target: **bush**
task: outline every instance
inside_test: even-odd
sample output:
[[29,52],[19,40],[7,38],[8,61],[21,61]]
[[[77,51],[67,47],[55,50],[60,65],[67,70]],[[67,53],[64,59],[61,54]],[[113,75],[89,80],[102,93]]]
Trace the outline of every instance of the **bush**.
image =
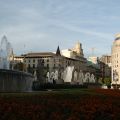
[[81,88],[87,88],[87,85],[78,85],[64,84],[56,84],[48,83],[42,84],[38,81],[34,81],[36,82],[33,82],[33,88],[32,86],[33,90],[37,91],[35,90],[40,90],[53,89],[68,89]]

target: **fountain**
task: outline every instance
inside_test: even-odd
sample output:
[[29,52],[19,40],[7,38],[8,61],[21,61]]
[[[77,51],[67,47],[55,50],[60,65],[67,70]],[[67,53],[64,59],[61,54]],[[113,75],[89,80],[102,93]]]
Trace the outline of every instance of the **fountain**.
[[0,50],[0,91],[3,92],[14,92],[27,91],[31,91],[32,87],[32,83],[34,79],[34,77],[30,74],[20,71],[10,70],[10,61],[14,60],[13,59],[13,50],[10,43],[8,41],[6,37],[7,36],[3,36],[2,41],[1,39]]
[[[57,70],[54,72],[49,73],[51,72],[47,72],[46,78],[47,76],[47,82],[52,83],[53,83],[53,81],[57,84],[61,84],[65,83],[76,84],[83,85],[85,83],[95,83],[96,81],[94,74],[90,74],[89,72],[83,73],[83,71],[81,70],[78,71],[74,69],[74,66],[70,66],[66,67],[66,69],[62,72],[61,73],[60,80],[58,78],[58,71]],[[59,81],[62,80],[63,80],[63,82]]]
[[64,82],[71,82],[72,80],[73,73],[74,67],[75,66],[69,66],[65,69],[64,74]]
[[9,64],[10,58],[13,52],[10,44],[7,40],[6,36],[3,36],[2,41],[1,39],[0,52],[0,69],[9,69]]
[[84,76],[83,72],[82,71],[81,69],[80,72],[78,74],[78,82],[79,84],[83,84]]

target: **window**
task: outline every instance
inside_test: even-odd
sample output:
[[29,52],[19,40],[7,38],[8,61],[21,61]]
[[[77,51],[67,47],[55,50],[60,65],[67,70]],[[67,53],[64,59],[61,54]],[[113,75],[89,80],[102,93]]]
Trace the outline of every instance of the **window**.
[[29,69],[30,68],[30,64],[28,64]]
[[33,68],[35,68],[35,64],[33,64]]
[[35,59],[33,59],[33,63],[35,63]]
[[47,59],[47,62],[49,62],[49,59]]
[[49,68],[49,64],[47,64],[47,68]]
[[41,60],[44,65],[44,59]]
[[30,59],[29,62],[30,64]]

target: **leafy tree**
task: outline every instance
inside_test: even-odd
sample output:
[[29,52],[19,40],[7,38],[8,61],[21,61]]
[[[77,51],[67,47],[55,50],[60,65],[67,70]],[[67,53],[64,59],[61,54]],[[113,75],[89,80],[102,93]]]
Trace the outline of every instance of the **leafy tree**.
[[37,74],[37,78],[40,83],[45,83],[46,79],[47,68],[45,67],[44,66],[44,62],[41,58],[41,60],[39,60],[36,72]]
[[109,89],[111,86],[111,78],[110,77],[106,77],[105,79],[104,77],[103,83],[104,81],[103,85],[104,83]]
[[15,70],[24,71],[25,69],[25,65],[21,62],[16,64],[15,65],[13,68]]
[[32,67],[28,67],[27,69],[28,73],[34,74],[34,69]]

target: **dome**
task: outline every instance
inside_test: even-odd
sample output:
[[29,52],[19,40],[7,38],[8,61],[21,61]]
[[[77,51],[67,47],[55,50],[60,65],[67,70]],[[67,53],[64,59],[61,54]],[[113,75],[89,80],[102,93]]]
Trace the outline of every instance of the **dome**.
[[119,33],[115,35],[116,39],[115,37],[115,41],[118,40],[120,40],[120,33]]

